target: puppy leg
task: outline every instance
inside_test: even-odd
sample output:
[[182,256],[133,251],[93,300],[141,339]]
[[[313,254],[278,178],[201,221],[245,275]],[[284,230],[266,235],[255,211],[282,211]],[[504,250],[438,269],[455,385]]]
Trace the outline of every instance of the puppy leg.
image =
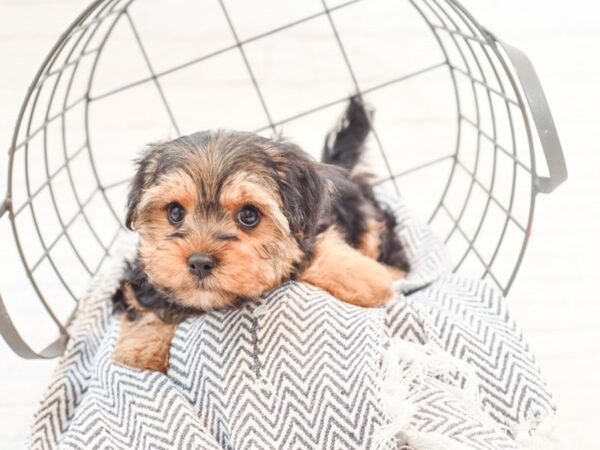
[[366,256],[346,243],[335,228],[330,228],[319,237],[317,242],[314,256],[310,265],[300,277],[301,281],[307,282],[323,289],[342,301],[364,307],[375,307],[383,304],[393,296],[392,276],[385,266]]
[[406,272],[403,270],[393,266],[387,265],[385,265],[386,268],[394,281],[400,280],[406,276]]
[[131,320],[124,314],[121,319],[121,327],[113,355],[114,361],[133,368],[151,370],[166,373],[168,366],[170,345],[175,333],[176,325],[163,322],[157,315],[152,312],[148,311]]

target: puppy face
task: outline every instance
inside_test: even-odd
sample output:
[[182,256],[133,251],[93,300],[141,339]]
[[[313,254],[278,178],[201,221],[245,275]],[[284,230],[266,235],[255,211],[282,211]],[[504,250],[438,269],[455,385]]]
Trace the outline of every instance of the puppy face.
[[128,203],[127,226],[140,232],[139,257],[152,284],[182,305],[206,310],[233,304],[239,298],[254,298],[277,286],[294,271],[295,266],[303,260],[321,215],[327,204],[327,187],[318,165],[296,146],[284,142],[274,141],[248,133],[224,132],[202,132],[169,142],[151,146],[140,162],[131,190]]

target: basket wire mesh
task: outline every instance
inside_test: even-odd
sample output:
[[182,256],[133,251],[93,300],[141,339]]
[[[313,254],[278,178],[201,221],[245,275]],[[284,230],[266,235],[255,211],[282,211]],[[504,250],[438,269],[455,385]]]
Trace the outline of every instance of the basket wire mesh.
[[[104,266],[123,235],[124,198],[134,155],[149,140],[149,125],[160,115],[162,136],[192,132],[211,125],[212,115],[192,121],[193,111],[210,110],[219,126],[241,128],[269,135],[284,133],[313,151],[321,147],[317,144],[351,95],[358,93],[376,108],[368,168],[377,174],[377,182],[406,197],[446,244],[457,272],[490,280],[506,294],[513,283],[528,242],[537,192],[550,192],[567,177],[558,137],[536,75],[526,57],[514,48],[500,42],[454,0],[350,1],[315,0],[310,7],[275,2],[268,4],[287,19],[275,24],[260,22],[247,27],[241,18],[258,15],[247,13],[264,6],[261,0],[250,7],[235,1],[174,2],[167,8],[182,22],[206,16],[206,28],[197,27],[198,40],[181,33],[182,51],[170,52],[164,41],[165,4],[128,0],[96,0],[66,30],[39,69],[22,105],[10,150],[7,197],[0,210],[9,220],[15,245],[29,281],[43,308],[38,316],[49,321],[61,337],[43,351],[34,351],[0,299],[0,331],[14,350],[24,357],[50,357],[62,353],[67,335],[66,327],[76,304],[90,279]],[[396,27],[404,28],[410,10],[416,24],[407,26],[402,37],[410,42],[394,42],[384,33],[378,34],[380,19],[371,19],[370,13],[399,17]],[[183,114],[174,105],[201,89],[205,94]],[[416,93],[409,104],[391,90],[409,83]],[[535,158],[543,151],[550,176],[539,176]],[[104,106],[105,121],[99,120],[93,108],[120,97],[118,106]],[[419,126],[415,136],[403,141],[403,136],[423,120],[422,111],[435,117]],[[380,66],[370,60],[384,41],[388,45]],[[421,62],[422,53],[411,48],[426,40],[430,60]],[[145,73],[139,76],[127,68],[129,61],[137,58]],[[396,60],[417,61],[406,71],[395,73]],[[143,111],[152,97],[160,105],[161,113]],[[128,32],[128,51],[116,33]],[[304,70],[308,81],[303,84],[293,78]],[[420,142],[440,132],[428,147]],[[326,65],[335,58],[338,62],[337,72]],[[326,56],[318,64],[310,59],[322,53]],[[108,47],[116,56],[114,63],[106,56]],[[153,94],[138,94],[140,88],[151,89]],[[535,124],[541,138],[540,144],[531,125]],[[383,105],[383,120],[379,121],[379,104]],[[195,70],[183,81],[176,77]],[[99,82],[102,71],[109,82]],[[199,46],[203,32],[209,37]],[[426,78],[422,88],[414,82]],[[432,101],[419,103],[424,95]],[[119,134],[129,136],[118,142]],[[131,106],[139,109],[128,115]]]

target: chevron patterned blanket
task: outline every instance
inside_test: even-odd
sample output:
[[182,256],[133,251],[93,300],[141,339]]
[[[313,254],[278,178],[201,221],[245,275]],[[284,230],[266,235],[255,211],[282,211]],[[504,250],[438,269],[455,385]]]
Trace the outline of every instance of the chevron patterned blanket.
[[29,441],[30,448],[191,449],[328,449],[397,448],[418,450],[560,448],[552,421],[555,406],[525,341],[500,295],[491,285],[450,274],[444,251],[427,226],[418,222],[401,203],[395,203],[399,234],[412,263],[411,273],[397,284],[397,295],[385,308],[363,309],[340,302],[313,286],[290,282],[256,302],[235,310],[215,312],[182,322],[172,345],[169,374],[133,370],[112,363],[111,354],[120,322],[113,316],[110,298],[117,285],[126,252],[93,280],[71,327],[71,340],[36,415]]

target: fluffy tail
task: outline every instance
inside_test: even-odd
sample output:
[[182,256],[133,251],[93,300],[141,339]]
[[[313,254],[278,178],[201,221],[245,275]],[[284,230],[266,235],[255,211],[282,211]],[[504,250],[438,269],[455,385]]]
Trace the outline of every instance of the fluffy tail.
[[370,131],[370,123],[373,113],[366,108],[359,96],[355,96],[350,99],[349,104],[337,127],[327,135],[321,158],[322,162],[338,166],[350,171],[354,169],[360,161],[365,148],[365,143]]

